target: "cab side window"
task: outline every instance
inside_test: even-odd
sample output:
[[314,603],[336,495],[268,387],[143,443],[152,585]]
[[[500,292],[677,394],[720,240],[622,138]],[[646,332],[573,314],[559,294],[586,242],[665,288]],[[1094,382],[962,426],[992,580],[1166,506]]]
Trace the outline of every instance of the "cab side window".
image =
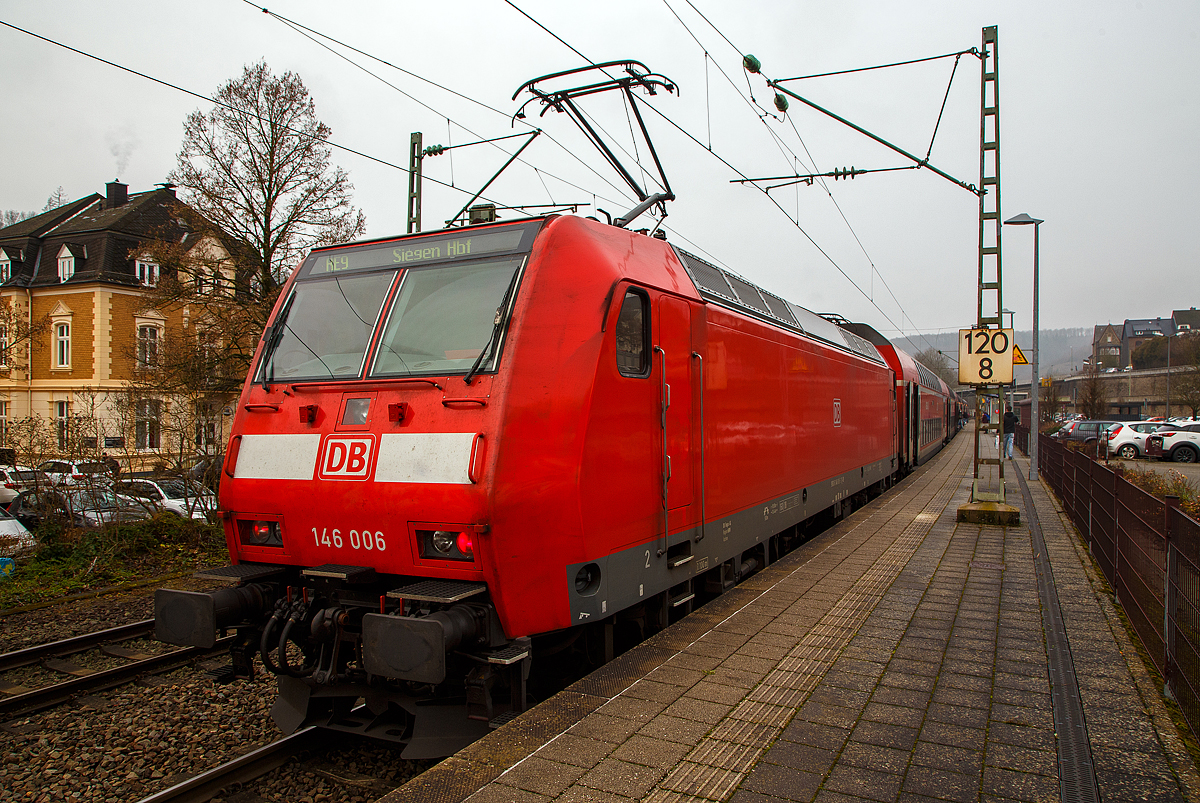
[[645,293],[635,290],[628,290],[624,297],[615,329],[617,366],[621,375],[633,377],[644,377],[649,375],[650,361],[650,332],[649,300]]

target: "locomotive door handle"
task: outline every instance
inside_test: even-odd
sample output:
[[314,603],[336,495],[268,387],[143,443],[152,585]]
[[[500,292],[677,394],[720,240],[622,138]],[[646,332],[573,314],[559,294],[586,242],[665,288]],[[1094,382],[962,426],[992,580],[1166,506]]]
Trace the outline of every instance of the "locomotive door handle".
[[234,478],[234,472],[239,452],[242,439],[242,435],[234,435],[231,439],[227,452],[226,460],[223,470],[226,475],[230,478]]
[[484,437],[483,433],[476,433],[473,438],[470,456],[468,466],[468,479],[473,484],[477,484],[479,480],[476,469],[477,462],[481,460],[485,451],[484,446]]

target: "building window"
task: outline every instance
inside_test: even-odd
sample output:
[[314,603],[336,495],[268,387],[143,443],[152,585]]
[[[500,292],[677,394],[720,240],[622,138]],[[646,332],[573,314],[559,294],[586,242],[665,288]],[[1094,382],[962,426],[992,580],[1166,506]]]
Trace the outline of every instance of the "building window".
[[8,327],[5,325],[0,325],[0,368],[6,368],[9,364],[9,352]]
[[0,401],[0,444],[7,445],[8,441],[7,437],[8,431],[9,402],[5,401]]
[[140,450],[156,450],[160,448],[160,432],[161,400],[142,400],[137,403],[135,427],[136,431],[136,448]]
[[219,445],[218,431],[219,415],[214,409],[214,405],[210,402],[197,402],[196,407],[196,434],[195,445],[207,454],[211,448]]
[[139,326],[138,331],[137,360],[139,368],[147,368],[156,366],[158,362],[160,334],[159,328],[154,326]]
[[54,328],[55,334],[54,355],[55,353],[55,368],[70,368],[71,362],[70,323],[57,323]]
[[57,434],[58,448],[61,451],[66,451],[69,446],[69,403],[66,401],[59,401],[55,403],[55,413]]
[[65,282],[73,276],[75,271],[75,255],[67,245],[63,245],[58,252],[58,273],[60,282]]
[[159,275],[159,264],[144,258],[137,260],[136,265],[137,276],[140,284],[145,287],[152,287],[156,286]]
[[0,259],[0,283],[6,283],[11,277],[11,261],[8,259]]

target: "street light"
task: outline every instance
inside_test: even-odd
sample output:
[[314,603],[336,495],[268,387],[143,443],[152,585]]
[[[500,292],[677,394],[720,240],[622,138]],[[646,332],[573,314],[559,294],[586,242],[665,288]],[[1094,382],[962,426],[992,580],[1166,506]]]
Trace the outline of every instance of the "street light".
[[[1010,317],[1010,323],[1009,328],[1013,330],[1013,336],[1015,342],[1015,312],[1008,309],[1000,309],[1001,316],[1007,313]],[[1015,405],[1015,375],[1010,383],[1010,387],[1008,407],[1012,409]]]
[[1038,359],[1039,333],[1039,228],[1043,220],[1034,218],[1024,212],[1004,222],[1013,225],[1034,225],[1033,296],[1032,374],[1031,385],[1032,398],[1031,405],[1030,456],[1030,481],[1038,478],[1038,436],[1040,427],[1039,410],[1040,383]]

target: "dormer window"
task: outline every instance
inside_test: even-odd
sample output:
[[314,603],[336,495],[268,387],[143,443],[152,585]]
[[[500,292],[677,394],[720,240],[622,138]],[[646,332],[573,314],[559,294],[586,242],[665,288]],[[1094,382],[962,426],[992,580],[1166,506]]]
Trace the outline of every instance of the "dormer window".
[[8,282],[12,277],[12,264],[13,260],[20,261],[21,257],[19,250],[11,256],[6,249],[0,248],[0,283]]
[[159,265],[151,260],[147,257],[142,257],[136,261],[136,271],[140,286],[146,287],[155,287],[157,283],[159,275]]
[[63,245],[58,254],[58,274],[60,283],[65,282],[74,275],[76,267],[76,256],[68,245]]

